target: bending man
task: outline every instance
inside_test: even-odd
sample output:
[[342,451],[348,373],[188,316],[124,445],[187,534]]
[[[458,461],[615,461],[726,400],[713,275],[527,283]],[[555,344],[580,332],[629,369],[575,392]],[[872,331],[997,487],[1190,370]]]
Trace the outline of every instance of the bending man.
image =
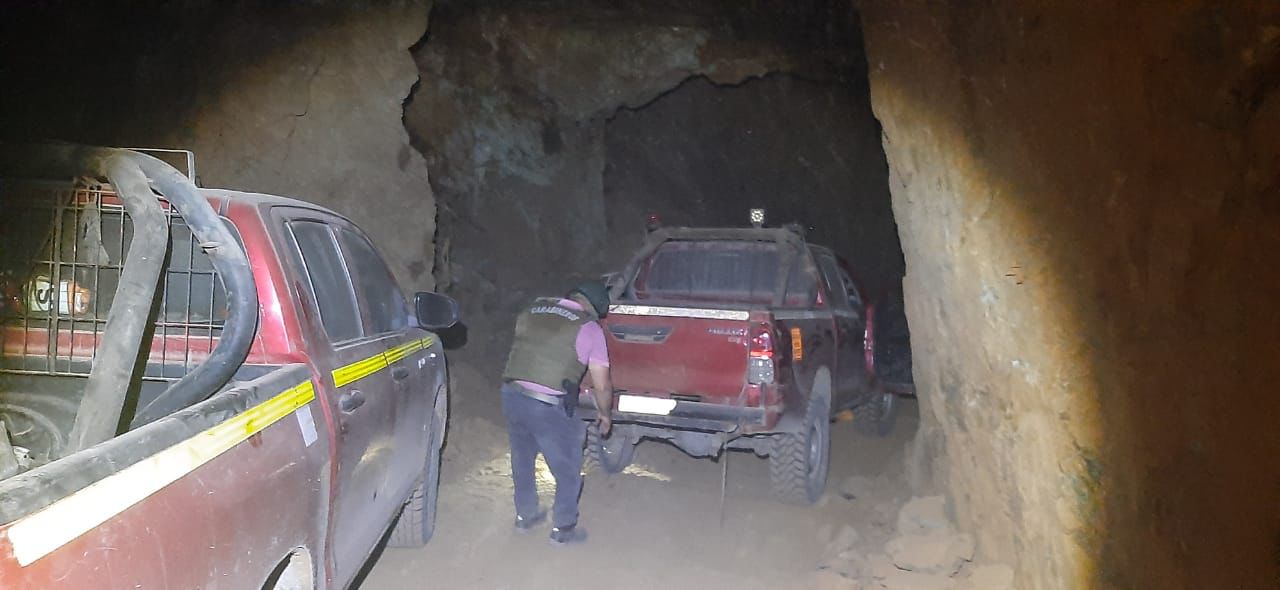
[[515,524],[517,532],[527,532],[546,519],[546,511],[539,507],[534,471],[537,453],[542,452],[556,482],[550,538],[555,545],[584,540],[587,532],[578,526],[578,501],[582,484],[582,466],[586,424],[573,416],[579,389],[588,375],[598,411],[597,425],[602,436],[607,436],[611,427],[612,390],[609,375],[609,361],[603,329],[597,321],[608,313],[609,299],[607,288],[599,282],[587,282],[576,287],[564,298],[538,298],[517,319],[514,341],[503,376],[502,403],[508,427],[516,515]]

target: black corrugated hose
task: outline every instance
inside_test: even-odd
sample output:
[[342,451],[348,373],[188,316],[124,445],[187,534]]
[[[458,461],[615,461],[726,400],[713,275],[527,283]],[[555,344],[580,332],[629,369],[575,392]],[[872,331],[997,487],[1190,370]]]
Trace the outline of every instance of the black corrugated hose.
[[155,399],[137,411],[130,426],[135,428],[209,397],[227,383],[245,360],[256,332],[258,319],[258,302],[252,270],[244,249],[189,178],[161,160],[140,153],[131,153],[154,188],[176,206],[201,247],[208,255],[224,286],[229,309],[218,344],[203,363],[169,387]]

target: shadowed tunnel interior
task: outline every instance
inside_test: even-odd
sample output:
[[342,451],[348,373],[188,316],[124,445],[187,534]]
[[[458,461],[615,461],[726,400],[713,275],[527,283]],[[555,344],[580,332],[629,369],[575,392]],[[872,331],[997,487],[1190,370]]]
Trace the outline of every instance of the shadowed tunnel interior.
[[469,337],[449,358],[466,387],[455,399],[457,416],[488,415],[516,309],[524,300],[618,268],[643,237],[643,216],[656,211],[669,224],[743,225],[749,207],[766,207],[773,222],[799,221],[812,239],[844,255],[880,303],[885,323],[885,370],[916,384],[921,427],[898,461],[913,495],[943,494],[949,519],[976,539],[976,562],[1008,564],[1019,588],[1265,588],[1280,583],[1280,348],[1280,268],[1280,9],[1273,2],[1130,4],[1078,9],[1048,2],[784,1],[510,2],[222,3],[192,0],[135,4],[24,3],[0,18],[0,136],[8,140],[55,139],[102,145],[152,145],[193,149],[203,185],[290,195],[331,207],[367,229],[407,290],[437,288],[461,301]]

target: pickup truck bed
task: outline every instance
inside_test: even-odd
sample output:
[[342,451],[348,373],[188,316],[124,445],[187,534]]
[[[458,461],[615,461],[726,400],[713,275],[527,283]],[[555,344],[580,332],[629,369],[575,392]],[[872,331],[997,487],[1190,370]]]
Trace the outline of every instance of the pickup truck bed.
[[[325,413],[305,364],[287,365],[146,427],[0,483],[0,541],[0,578],[0,587],[48,588],[54,579],[65,588],[90,588],[110,579],[110,587],[258,588],[272,569],[298,547],[317,546],[325,537],[324,524],[313,516],[325,511],[330,438],[322,435]],[[269,486],[252,482],[261,474],[269,474]],[[185,551],[175,552],[175,540],[187,539]],[[195,563],[214,565],[214,573],[190,566]]]

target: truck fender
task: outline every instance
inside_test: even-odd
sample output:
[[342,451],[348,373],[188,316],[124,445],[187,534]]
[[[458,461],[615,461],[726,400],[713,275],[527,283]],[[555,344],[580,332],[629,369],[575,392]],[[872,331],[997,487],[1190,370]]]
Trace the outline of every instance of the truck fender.
[[[821,365],[815,372],[813,380],[813,385],[805,398],[805,403],[815,395],[820,395],[824,396],[828,405],[832,404],[832,382],[830,368]],[[788,408],[788,410],[779,420],[772,432],[789,433],[799,432],[804,428],[805,407]]]
[[[431,415],[428,428],[432,429],[429,433],[431,441],[442,446],[445,432],[447,429],[449,410],[449,402],[447,378],[446,381],[438,386],[433,399]],[[436,425],[436,419],[437,415],[441,417],[440,423]]]
[[298,547],[281,559],[262,586],[262,590],[314,590],[316,577],[314,561],[309,550],[305,547]]

